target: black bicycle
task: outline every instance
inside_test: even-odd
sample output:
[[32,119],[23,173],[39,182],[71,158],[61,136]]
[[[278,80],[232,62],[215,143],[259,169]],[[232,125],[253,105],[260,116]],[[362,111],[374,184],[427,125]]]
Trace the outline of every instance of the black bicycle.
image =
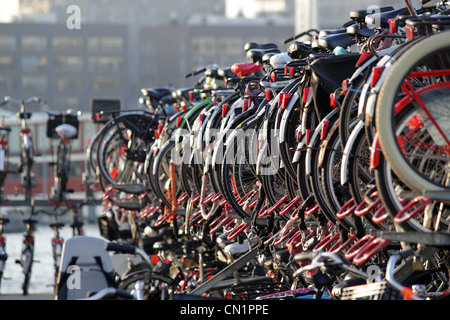
[[31,197],[31,209],[28,218],[24,219],[23,222],[25,224],[26,228],[22,244],[21,258],[16,260],[16,263],[21,265],[23,270],[24,277],[23,286],[22,284],[23,295],[28,295],[29,284],[31,278],[32,268],[34,260],[35,238],[34,236],[35,226],[38,221],[32,217],[36,216],[35,209],[35,201],[34,197]]

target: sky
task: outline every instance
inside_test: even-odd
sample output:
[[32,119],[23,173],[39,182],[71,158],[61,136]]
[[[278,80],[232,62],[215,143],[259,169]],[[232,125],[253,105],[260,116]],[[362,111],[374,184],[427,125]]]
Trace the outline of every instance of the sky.
[[0,0],[0,22],[9,22],[12,15],[16,14],[17,13],[18,7],[18,0]]

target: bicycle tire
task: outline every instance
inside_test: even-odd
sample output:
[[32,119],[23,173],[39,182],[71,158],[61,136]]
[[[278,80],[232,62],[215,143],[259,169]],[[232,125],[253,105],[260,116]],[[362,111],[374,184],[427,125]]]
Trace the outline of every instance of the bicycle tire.
[[398,143],[396,135],[394,131],[394,109],[397,92],[394,88],[399,88],[411,71],[425,58],[430,58],[430,56],[444,51],[448,51],[450,47],[450,32],[444,31],[423,39],[412,46],[401,55],[390,70],[380,90],[375,112],[376,120],[376,129],[379,136],[379,142],[385,156],[391,165],[393,171],[412,189],[421,194],[425,191],[449,192],[450,188],[442,185],[423,176],[411,165],[410,161],[406,159]]

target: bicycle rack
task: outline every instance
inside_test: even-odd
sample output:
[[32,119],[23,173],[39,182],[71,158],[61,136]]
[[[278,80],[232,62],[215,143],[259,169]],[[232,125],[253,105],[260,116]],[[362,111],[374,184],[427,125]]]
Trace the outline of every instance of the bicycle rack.
[[207,292],[222,281],[226,279],[227,277],[235,272],[244,266],[250,261],[257,256],[259,248],[255,247],[242,256],[237,260],[222,270],[214,276],[189,293],[187,294],[190,296],[199,296]]

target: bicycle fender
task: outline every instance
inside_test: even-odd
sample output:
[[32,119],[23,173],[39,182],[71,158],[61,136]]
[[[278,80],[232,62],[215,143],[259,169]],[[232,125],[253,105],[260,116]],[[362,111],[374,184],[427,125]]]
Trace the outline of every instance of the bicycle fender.
[[349,137],[345,147],[344,150],[341,163],[341,185],[345,185],[347,182],[347,167],[348,167],[350,151],[352,146],[355,141],[358,134],[364,127],[364,123],[360,120],[356,125]]
[[293,109],[294,109],[294,105],[295,105],[299,98],[298,93],[295,93],[291,98],[287,106],[284,111],[280,122],[279,131],[279,143],[283,143],[285,141],[286,135],[286,127],[289,120],[289,116],[290,116]]

